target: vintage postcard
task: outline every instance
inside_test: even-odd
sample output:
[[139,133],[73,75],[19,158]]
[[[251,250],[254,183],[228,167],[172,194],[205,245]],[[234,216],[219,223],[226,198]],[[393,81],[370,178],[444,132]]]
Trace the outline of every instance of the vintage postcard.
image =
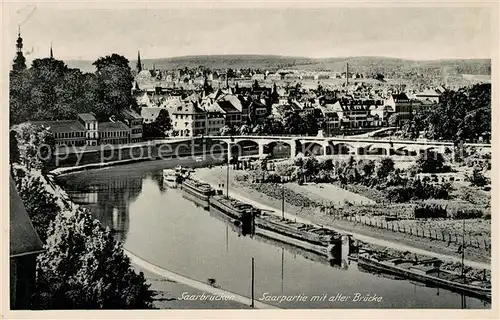
[[498,100],[498,2],[440,2],[431,3],[333,2],[320,3],[208,2],[123,3],[119,2],[2,2],[3,109],[2,116],[5,193],[2,226],[4,241],[3,318],[142,317],[266,317],[306,318],[313,317],[498,318],[498,236],[498,202],[493,195],[498,193],[494,146]]

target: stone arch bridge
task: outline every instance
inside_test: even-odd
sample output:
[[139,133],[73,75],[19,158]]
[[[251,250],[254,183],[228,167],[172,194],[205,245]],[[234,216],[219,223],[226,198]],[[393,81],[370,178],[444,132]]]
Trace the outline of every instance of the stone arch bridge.
[[[230,146],[254,145],[258,147],[258,156],[265,156],[265,148],[273,147],[280,145],[285,145],[290,149],[289,157],[293,158],[299,153],[306,155],[320,155],[343,154],[368,155],[372,154],[375,150],[384,155],[417,155],[423,152],[433,151],[444,154],[454,153],[455,147],[453,142],[443,141],[433,141],[377,139],[366,137],[321,137],[299,136],[267,136],[249,135],[247,136],[235,135],[233,136],[204,136],[205,139],[217,140],[226,143]],[[484,152],[491,152],[491,144],[466,143],[462,145],[466,148],[474,147]]]

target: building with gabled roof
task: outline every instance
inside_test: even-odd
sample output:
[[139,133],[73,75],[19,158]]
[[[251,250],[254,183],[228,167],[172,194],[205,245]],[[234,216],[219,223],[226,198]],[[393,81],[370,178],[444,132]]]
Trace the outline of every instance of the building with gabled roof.
[[415,98],[422,101],[425,100],[427,100],[432,102],[439,103],[439,101],[441,94],[436,91],[437,90],[427,88],[427,89],[424,90],[415,94]]
[[143,117],[133,110],[131,109],[124,109],[120,111],[121,118],[122,117],[125,124],[129,127],[131,132],[130,135],[130,143],[134,143],[143,141]]
[[32,309],[33,295],[35,291],[36,277],[36,256],[44,251],[43,244],[36,231],[32,223],[11,176],[9,183],[10,199],[10,299],[10,309]]
[[161,110],[163,110],[163,108],[153,107],[144,107],[142,108],[141,109],[141,116],[143,119],[143,123],[149,124],[150,123],[154,122],[158,116]]

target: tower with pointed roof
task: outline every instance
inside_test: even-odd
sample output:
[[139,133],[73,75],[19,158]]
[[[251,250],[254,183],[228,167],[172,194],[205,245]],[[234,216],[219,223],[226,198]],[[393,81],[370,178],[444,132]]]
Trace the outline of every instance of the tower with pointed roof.
[[51,42],[50,49],[50,59],[54,59],[53,52],[52,44]]
[[18,37],[16,43],[16,56],[13,62],[13,70],[16,71],[21,71],[26,69],[26,60],[24,56],[22,51],[23,45],[23,40],[20,33],[20,26],[18,29]]
[[273,85],[273,89],[271,95],[272,102],[275,103],[279,101],[279,93],[277,91],[277,86],[275,82]]
[[136,69],[138,73],[142,71],[142,65],[140,56],[140,52],[138,49],[138,56],[137,60]]
[[208,83],[207,75],[205,73],[204,77],[203,90],[204,96],[209,94],[214,91],[213,90],[212,86]]

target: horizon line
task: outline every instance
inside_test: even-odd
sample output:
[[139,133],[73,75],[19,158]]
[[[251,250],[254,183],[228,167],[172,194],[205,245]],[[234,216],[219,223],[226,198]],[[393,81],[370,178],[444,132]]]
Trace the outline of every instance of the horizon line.
[[[288,55],[270,54],[260,53],[262,54],[248,53],[234,53],[229,54],[190,54],[175,56],[152,57],[150,58],[141,56],[141,61],[149,60],[168,59],[190,58],[218,56],[225,57],[242,57],[247,56],[262,57],[266,56],[270,57],[294,59],[307,59],[314,60],[337,59],[367,58],[378,58],[385,59],[404,60],[420,62],[455,60],[492,60],[492,57],[472,57],[468,58],[462,57],[440,57],[423,59],[421,58],[415,58],[391,56],[379,55],[363,55],[341,56],[309,57],[311,56],[296,56]],[[114,54],[118,54],[126,57],[128,56],[115,52],[102,55],[95,58],[64,57],[58,59],[70,61],[94,61],[101,57],[102,57]],[[129,61],[137,61],[137,57],[133,59],[129,59]],[[26,58],[30,60],[35,60],[28,57]],[[37,59],[44,59],[42,58],[34,58]]]

